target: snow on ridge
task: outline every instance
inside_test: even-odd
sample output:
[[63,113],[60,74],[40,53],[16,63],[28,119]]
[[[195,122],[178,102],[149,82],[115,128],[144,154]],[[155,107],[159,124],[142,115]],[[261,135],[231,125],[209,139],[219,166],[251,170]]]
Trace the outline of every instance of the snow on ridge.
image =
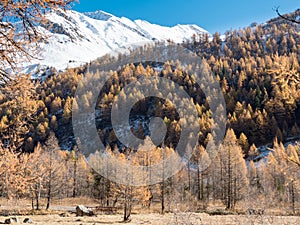
[[124,17],[119,18],[108,13],[101,11],[82,13],[71,10],[64,11],[60,10],[56,12],[50,12],[47,16],[48,24],[42,24],[36,28],[40,31],[43,32],[49,37],[46,43],[40,44],[41,50],[38,59],[33,59],[30,63],[22,64],[23,71],[36,71],[40,68],[54,67],[58,70],[63,70],[69,67],[76,67],[96,59],[104,55],[117,49],[122,49],[127,48],[132,45],[136,45],[140,43],[171,40],[177,43],[180,43],[187,39],[190,39],[195,33],[209,33],[196,25],[178,25],[171,27],[165,27],[142,20],[137,20],[133,21]]
[[112,17],[114,17],[113,15],[108,13],[101,10],[98,10],[94,12],[84,12],[83,14],[93,19],[100,20],[104,20],[106,21]]

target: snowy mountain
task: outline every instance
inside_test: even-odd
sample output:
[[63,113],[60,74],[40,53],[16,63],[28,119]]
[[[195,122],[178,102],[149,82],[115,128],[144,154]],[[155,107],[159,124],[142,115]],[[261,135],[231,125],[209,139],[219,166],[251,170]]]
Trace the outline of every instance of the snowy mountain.
[[93,60],[110,52],[115,49],[126,48],[133,44],[157,41],[170,40],[179,43],[192,37],[196,33],[208,32],[196,25],[179,25],[172,27],[166,27],[154,24],[141,20],[132,21],[124,17],[119,18],[108,13],[101,11],[82,13],[70,10],[64,11],[51,12],[47,16],[47,22],[38,26],[37,29],[45,34],[49,37],[46,43],[40,43],[41,50],[38,59],[34,59],[29,63],[21,65],[24,72],[31,72],[35,73],[39,70],[43,70],[52,66],[58,70],[62,70],[68,67],[75,67]]

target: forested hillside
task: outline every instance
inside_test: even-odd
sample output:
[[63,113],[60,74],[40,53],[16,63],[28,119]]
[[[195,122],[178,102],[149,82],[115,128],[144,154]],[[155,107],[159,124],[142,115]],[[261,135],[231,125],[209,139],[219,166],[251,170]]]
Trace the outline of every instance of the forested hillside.
[[[111,71],[112,78],[107,81],[99,96],[96,108],[98,134],[106,146],[108,153],[121,160],[125,160],[130,151],[117,138],[112,128],[110,114],[113,101],[123,87],[143,75],[165,77],[182,86],[196,105],[201,129],[199,133],[199,145],[184,170],[160,184],[139,188],[124,186],[111,182],[92,171],[78,153],[72,127],[72,110],[78,110],[74,98],[77,86],[82,84],[82,79],[87,73],[87,66],[51,75],[40,80],[30,81],[27,76],[19,76],[8,85],[1,86],[0,101],[0,125],[1,155],[9,154],[14,163],[10,166],[1,158],[0,163],[7,169],[0,173],[1,195],[7,197],[30,196],[38,206],[40,195],[48,198],[87,195],[98,198],[103,205],[133,204],[139,202],[148,207],[155,203],[161,203],[161,213],[172,209],[174,202],[185,204],[190,203],[188,207],[193,210],[206,209],[211,202],[220,202],[228,209],[233,209],[237,206],[244,208],[285,209],[285,213],[296,213],[300,198],[299,167],[299,145],[290,145],[286,150],[281,143],[300,136],[300,68],[299,64],[300,46],[300,29],[298,24],[277,18],[261,25],[256,24],[241,30],[228,31],[223,37],[216,33],[211,37],[207,34],[194,35],[191,40],[181,45],[198,54],[211,69],[219,82],[226,101],[227,119],[227,132],[223,145],[217,146],[218,153],[210,166],[203,171],[198,164],[208,160],[204,147],[211,138],[212,113],[205,95],[188,73],[183,68],[180,61],[159,63],[149,62],[137,62],[124,66],[117,71]],[[163,143],[153,150],[153,158],[146,165],[156,162],[174,151],[181,133],[179,117],[173,105],[169,101],[152,97],[139,102],[132,108],[130,120],[133,133],[142,139],[149,135],[149,122],[152,117],[161,117],[167,126],[167,134]],[[251,159],[259,154],[257,147],[274,141],[272,152],[265,161],[255,164]],[[7,182],[6,173],[13,173],[20,170],[27,171],[10,178],[15,179],[20,183]],[[136,155],[136,164],[145,165],[144,155]],[[39,164],[35,157],[42,157],[47,162],[45,166]],[[87,108],[92,96],[82,96]],[[108,56],[90,64],[101,64],[102,60],[112,60]],[[294,17],[300,17],[300,10],[288,15]],[[44,169],[50,173],[35,173]],[[99,72],[91,76],[102,76]],[[35,182],[38,176],[40,183]],[[28,167],[24,168],[24,161]]]
[[[239,136],[243,132],[248,138],[250,142],[259,145],[271,141],[276,135],[282,142],[289,136],[295,136],[297,128],[297,120],[299,126],[299,83],[300,79],[299,70],[299,25],[280,19],[273,19],[262,25],[253,24],[253,26],[245,29],[234,31],[230,31],[226,33],[223,41],[218,33],[214,34],[213,38],[210,42],[207,36],[194,37],[192,43],[185,43],[185,46],[199,54],[200,56],[205,58],[220,81],[226,99],[228,115],[229,120],[228,125],[234,129]],[[289,16],[296,18],[299,16],[300,12],[299,10]]]
[[[192,41],[182,44],[186,47],[194,51],[208,63],[219,81],[225,97],[228,115],[228,127],[233,128],[236,134],[243,139],[247,137],[249,145],[254,144],[258,146],[272,141],[276,136],[279,141],[285,141],[289,137],[297,136],[299,123],[300,102],[299,47],[300,43],[299,30],[299,25],[279,19],[274,19],[263,25],[254,25],[241,30],[227,32],[223,38],[216,32],[211,39],[207,34],[192,37]],[[85,68],[75,70],[71,69],[61,74],[48,77],[43,82],[36,80],[33,86],[37,87],[38,95],[34,104],[36,109],[35,115],[26,134],[27,144],[25,151],[32,151],[37,142],[44,142],[50,131],[55,131],[63,147],[73,148],[71,121],[71,107],[77,84],[85,72]],[[203,124],[199,141],[203,145],[209,129],[209,111],[209,106],[205,100],[205,94],[200,90],[194,91],[193,84],[189,80],[189,75],[180,70],[181,65],[171,65],[171,61],[165,64],[160,64],[161,71],[154,70],[157,65],[135,63],[127,66],[118,71],[111,85],[102,90],[102,103],[97,107],[102,108],[109,108],[114,98],[126,84],[135,80],[142,74],[151,76],[156,75],[169,78],[185,86],[186,90],[198,105],[199,115]],[[5,107],[8,103],[3,95],[1,109],[2,113],[1,124],[2,136],[5,136],[5,130],[15,117],[14,112],[8,112]],[[167,111],[168,106],[162,103],[159,109],[153,110],[158,115],[173,122],[176,117],[171,108]],[[138,114],[146,115],[151,99],[149,99],[133,110],[133,115]],[[103,121],[99,128],[109,128]],[[107,130],[104,135],[104,139],[109,143]],[[139,136],[143,137],[148,133],[144,131]],[[300,11],[296,11],[293,15],[296,17]],[[244,149],[245,153],[249,150],[248,146]],[[28,87],[27,83],[19,84]],[[110,114],[105,112],[101,116]]]

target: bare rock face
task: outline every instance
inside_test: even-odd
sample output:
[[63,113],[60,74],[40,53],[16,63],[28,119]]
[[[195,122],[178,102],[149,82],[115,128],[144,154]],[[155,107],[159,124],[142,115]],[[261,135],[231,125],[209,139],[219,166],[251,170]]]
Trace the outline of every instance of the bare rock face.
[[94,214],[95,213],[91,210],[82,205],[78,205],[77,207],[76,205],[76,216],[93,216]]

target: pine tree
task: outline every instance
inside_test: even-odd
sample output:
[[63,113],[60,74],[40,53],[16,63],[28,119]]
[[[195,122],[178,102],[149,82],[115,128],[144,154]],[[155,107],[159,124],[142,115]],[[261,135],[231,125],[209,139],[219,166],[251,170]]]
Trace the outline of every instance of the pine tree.
[[17,76],[16,79],[9,81],[4,87],[0,87],[0,92],[4,95],[4,100],[0,104],[0,117],[2,117],[0,121],[0,130],[1,128],[0,138],[3,144],[14,151],[18,151],[22,148],[28,134],[30,133],[31,129],[30,125],[37,121],[37,96],[35,92],[36,88],[34,84],[28,76]]
[[250,160],[254,160],[255,157],[259,155],[259,152],[255,145],[256,144],[252,144],[249,150],[248,155],[250,159]]
[[245,134],[243,133],[242,132],[239,138],[238,142],[242,148],[243,150],[244,155],[248,156],[249,149],[249,145],[248,140]]
[[72,110],[73,98],[70,98],[69,95],[65,102],[63,110],[63,118],[65,123],[68,123],[70,119],[72,114]]

